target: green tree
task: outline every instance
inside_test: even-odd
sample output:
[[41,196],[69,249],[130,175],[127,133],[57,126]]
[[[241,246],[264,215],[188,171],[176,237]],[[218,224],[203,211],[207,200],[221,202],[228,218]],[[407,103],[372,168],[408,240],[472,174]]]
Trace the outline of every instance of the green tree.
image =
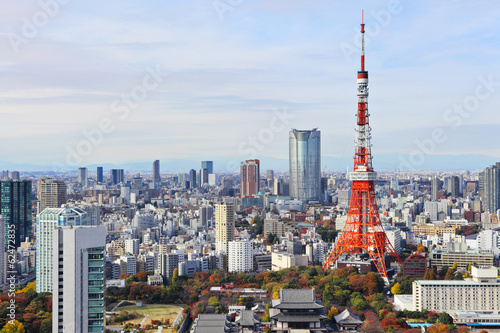
[[449,325],[453,324],[453,318],[447,313],[445,312],[441,314],[438,319],[440,323],[447,324],[445,325]]
[[48,318],[46,319],[45,319],[41,322],[40,331],[38,332],[43,333],[52,333],[52,319]]
[[263,317],[262,318],[262,322],[268,322],[270,321],[269,310],[270,309],[269,305],[266,305],[265,308],[265,313]]
[[361,311],[365,309],[368,305],[364,299],[360,297],[354,298],[351,302],[354,310]]

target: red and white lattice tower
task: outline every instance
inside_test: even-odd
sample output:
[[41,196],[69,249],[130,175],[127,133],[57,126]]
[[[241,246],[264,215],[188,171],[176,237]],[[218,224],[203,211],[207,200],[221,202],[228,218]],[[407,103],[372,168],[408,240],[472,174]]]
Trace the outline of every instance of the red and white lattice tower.
[[402,261],[389,240],[381,223],[375,196],[374,182],[377,176],[372,167],[372,160],[370,139],[371,139],[367,98],[368,98],[368,73],[365,69],[364,38],[364,23],[362,19],[361,30],[361,71],[358,71],[357,77],[358,91],[357,89],[358,103],[354,166],[353,172],[349,173],[349,178],[352,182],[351,196],[347,219],[342,232],[323,266],[325,270],[335,263],[341,254],[350,254],[366,252],[374,263],[380,275],[388,282],[385,260],[385,254],[389,254],[392,258],[402,266]]

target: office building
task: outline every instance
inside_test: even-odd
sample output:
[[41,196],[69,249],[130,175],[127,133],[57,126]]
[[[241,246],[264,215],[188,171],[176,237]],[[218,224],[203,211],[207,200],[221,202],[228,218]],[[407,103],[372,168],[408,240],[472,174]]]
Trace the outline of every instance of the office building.
[[202,161],[201,164],[201,169],[207,169],[209,175],[214,173],[213,166],[213,161]]
[[211,222],[213,221],[213,217],[214,211],[212,206],[203,206],[199,208],[199,210],[200,224],[205,228],[209,225],[209,221]]
[[229,241],[228,244],[228,272],[236,272],[236,273],[252,271],[253,267],[253,246],[252,242],[248,241]]
[[153,164],[153,182],[155,183],[159,183],[161,182],[160,169],[160,162],[159,160],[155,160]]
[[475,250],[467,250],[467,246],[463,243],[458,243],[464,245],[462,250],[439,250],[435,249],[429,252],[430,265],[435,267],[440,268],[444,266],[452,267],[456,262],[457,268],[466,269],[470,263],[475,263],[482,266],[492,266],[494,262],[494,254],[490,252],[483,252]]
[[12,171],[11,175],[11,179],[14,180],[19,180],[20,178],[19,172],[17,171]]
[[[9,249],[8,245],[15,246],[16,250],[26,239],[26,237],[32,238],[32,184],[31,180],[4,180],[0,182],[0,215],[3,215],[4,221],[4,231],[5,249]],[[14,240],[15,244],[9,243],[9,238],[8,236],[12,234],[12,230],[14,230]],[[14,228],[10,226],[14,224]]]
[[216,252],[222,252],[227,254],[228,248],[228,242],[234,241],[235,225],[235,208],[233,204],[229,203],[220,203],[215,206],[215,215],[214,213],[215,222]]
[[102,183],[103,181],[103,167],[97,167],[97,171],[96,180],[97,183]]
[[97,226],[101,224],[100,213],[100,207],[96,205],[91,205],[93,206],[86,206],[82,209],[87,213],[87,225],[93,225]]
[[47,208],[58,208],[67,203],[67,187],[64,181],[60,179],[41,178],[37,183],[37,194],[39,202],[39,212],[41,212]]
[[53,276],[52,326],[54,332],[105,332],[104,281],[104,250],[106,242],[106,227],[100,226],[98,227],[59,227],[53,231],[53,267],[57,267]]
[[209,175],[208,170],[204,168],[200,169],[200,186],[204,185],[209,183],[209,178],[208,180]]
[[87,213],[78,207],[74,208],[45,208],[36,218],[37,223],[36,238],[36,290],[38,293],[45,292],[52,292],[53,286],[53,233],[55,228],[65,226],[87,226]]
[[309,130],[300,130],[292,129],[289,134],[289,154],[290,176],[290,195],[292,198],[306,202],[311,201],[319,201],[321,193],[321,168],[320,133],[317,129]]
[[450,183],[449,190],[451,197],[456,198],[460,196],[461,196],[460,187],[460,178],[457,176],[452,176],[450,179]]
[[436,177],[433,177],[431,181],[431,199],[432,201],[436,201],[442,198],[438,198],[438,190],[439,192],[442,188],[442,181],[440,180]]
[[88,169],[84,167],[78,169],[78,181],[82,186],[83,187],[88,187]]
[[240,188],[241,197],[250,197],[258,195],[260,184],[260,169],[259,160],[248,160],[241,162],[240,177],[241,177]]
[[480,194],[482,193],[481,199],[484,201],[485,211],[491,213],[495,213],[500,207],[500,161],[493,166],[490,166],[480,173],[479,178],[480,182],[479,184],[480,190]]
[[403,263],[403,276],[406,277],[419,278],[423,278],[427,269],[427,264],[428,266],[427,260],[424,256],[420,254],[414,253],[409,256]]
[[396,177],[391,177],[390,182],[390,186],[391,190],[396,191],[400,190],[399,189],[399,179],[395,178]]
[[500,314],[500,283],[498,279],[498,269],[495,267],[485,266],[473,266],[471,270],[472,279],[458,280],[418,280],[413,282],[413,303],[415,311],[421,311],[425,309],[429,311],[444,312],[479,311],[497,315]]
[[191,169],[189,173],[189,180],[188,178],[189,184],[189,188],[195,188],[197,187],[197,183],[196,178],[197,178],[196,174],[196,170],[192,169]]
[[273,195],[277,196],[282,195],[283,195],[283,180],[279,178],[274,178],[273,183]]
[[[6,257],[4,251],[2,251],[2,255],[0,255],[0,285],[3,285],[6,281],[6,268],[5,261]],[[5,239],[5,222],[3,217],[0,213],[0,238],[1,240]]]
[[111,180],[113,185],[116,185],[124,182],[124,170],[122,169],[111,169],[110,174],[111,172]]

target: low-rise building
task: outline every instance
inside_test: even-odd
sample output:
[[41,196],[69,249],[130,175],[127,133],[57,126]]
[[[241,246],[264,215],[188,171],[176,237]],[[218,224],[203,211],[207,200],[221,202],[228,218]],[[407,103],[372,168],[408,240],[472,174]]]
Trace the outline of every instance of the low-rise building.
[[359,329],[363,323],[359,317],[352,313],[347,309],[345,309],[342,313],[336,316],[335,317],[336,324],[340,331],[348,331],[352,330],[355,331]]
[[449,313],[454,312],[472,311],[481,312],[487,312],[491,314],[500,314],[500,280],[498,280],[498,269],[495,267],[487,267],[473,266],[471,270],[472,279],[467,279],[462,281],[456,280],[419,280],[413,282],[413,302],[415,311],[422,311],[424,308],[430,311],[445,312]]
[[403,263],[403,271],[404,277],[423,278],[427,269],[428,264],[427,260],[424,256],[420,254],[414,253],[409,256]]
[[458,268],[467,268],[470,263],[474,263],[481,266],[492,266],[494,263],[494,254],[484,252],[467,250],[462,252],[458,252],[445,250],[433,250],[429,253],[430,265],[440,268],[444,266],[452,267],[455,262]]
[[296,255],[280,252],[273,252],[272,255],[272,270],[277,271],[281,269],[284,269],[296,266],[307,266],[309,261],[307,255]]
[[456,234],[457,228],[453,226],[448,226],[444,223],[438,224],[427,223],[425,224],[421,224],[413,225],[412,227],[412,231],[413,231],[415,235],[436,235],[443,236],[444,233]]

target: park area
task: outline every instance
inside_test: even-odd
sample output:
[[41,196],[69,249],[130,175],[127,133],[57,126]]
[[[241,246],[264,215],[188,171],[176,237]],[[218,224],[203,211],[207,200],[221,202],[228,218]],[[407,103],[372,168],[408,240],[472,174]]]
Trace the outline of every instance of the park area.
[[120,328],[125,330],[129,329],[131,333],[134,328],[146,328],[145,332],[158,332],[158,326],[163,326],[163,330],[161,332],[168,333],[173,332],[172,326],[179,312],[184,309],[180,307],[171,305],[151,304],[141,304],[139,301],[136,305],[135,303],[128,301],[121,303],[114,307],[111,315],[107,319],[107,329]]

